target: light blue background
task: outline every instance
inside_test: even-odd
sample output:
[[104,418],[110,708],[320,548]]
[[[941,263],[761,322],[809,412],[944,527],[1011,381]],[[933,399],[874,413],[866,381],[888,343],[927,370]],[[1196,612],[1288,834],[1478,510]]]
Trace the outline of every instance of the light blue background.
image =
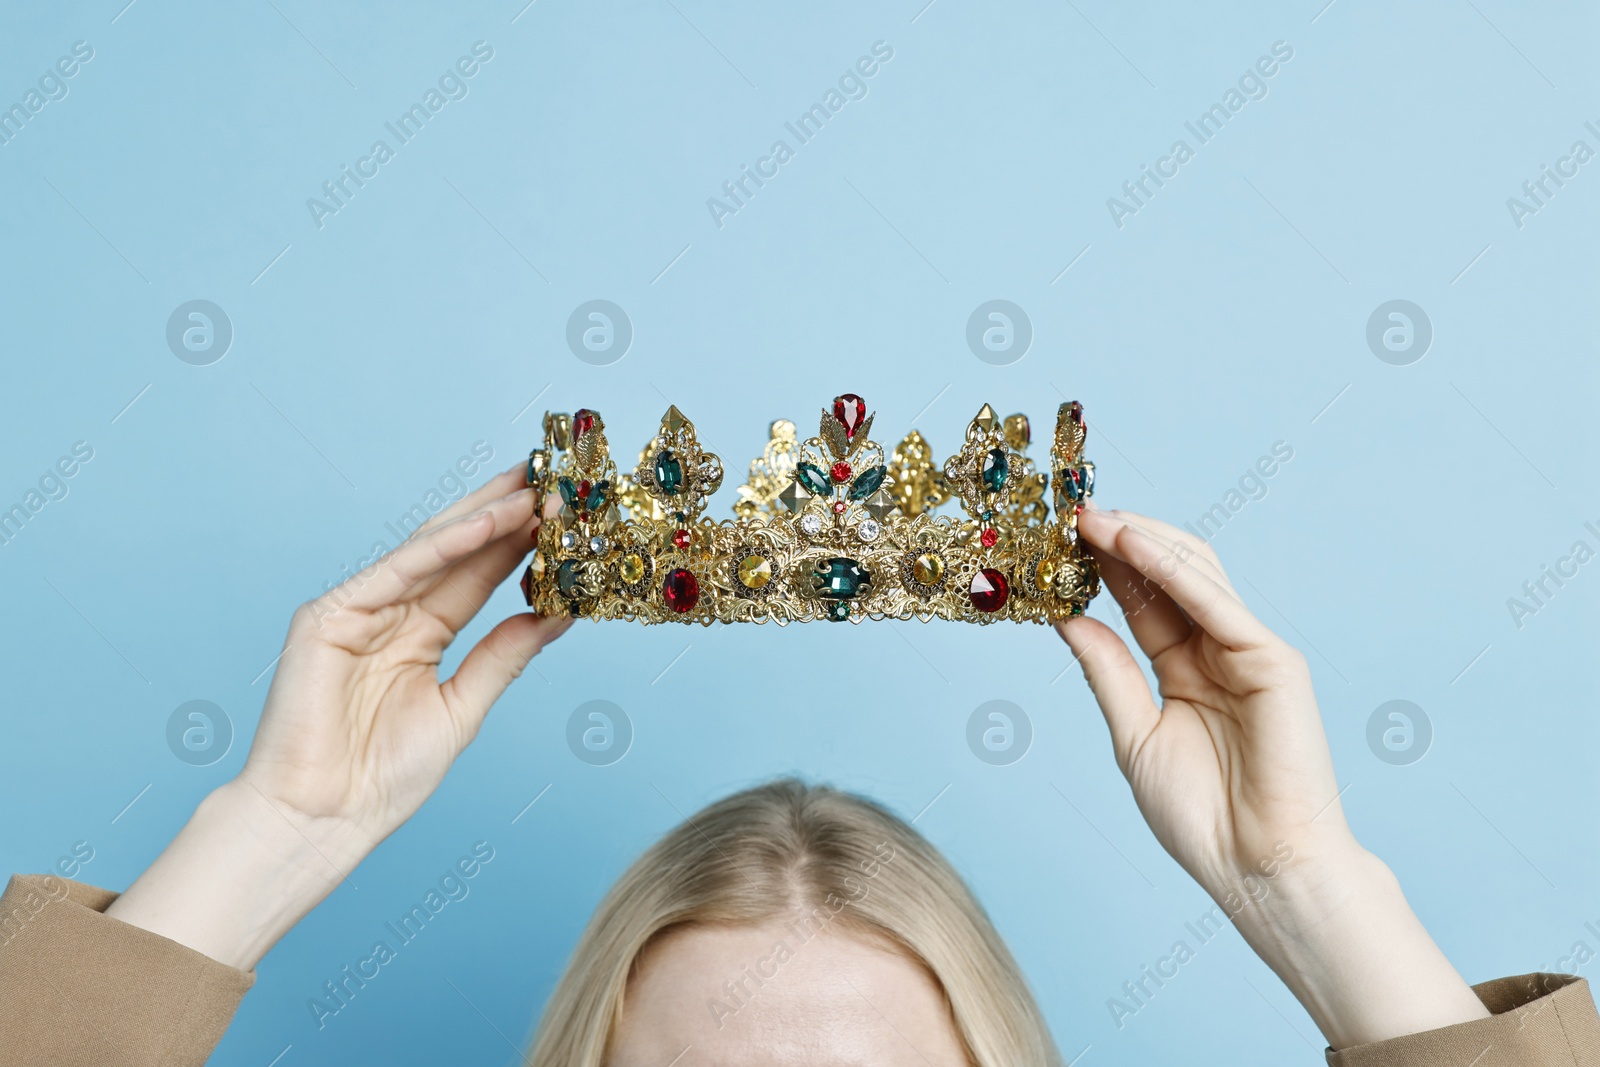
[[[208,792],[240,767],[291,609],[355,562],[480,439],[502,469],[533,445],[543,409],[601,408],[625,461],[673,400],[730,468],[719,514],[775,416],[801,420],[843,389],[864,394],[888,443],[916,423],[944,456],[981,402],[1030,413],[1042,439],[1064,392],[1086,402],[1102,503],[1191,522],[1279,440],[1295,455],[1214,541],[1252,607],[1310,656],[1352,825],[1394,867],[1433,934],[1470,981],[1555,966],[1600,914],[1595,825],[1597,562],[1518,628],[1505,603],[1600,521],[1594,333],[1600,162],[1592,162],[1519,230],[1505,202],[1600,120],[1593,7],[1484,0],[1197,5],[897,3],[716,6],[700,0],[418,6],[97,0],[87,5],[10,4],[0,15],[0,104],[17,99],[78,39],[96,55],[0,154],[1,505],[10,506],[79,439],[95,456],[0,554],[5,623],[1,867],[41,872],[82,839],[97,853],[80,878],[123,889]],[[1232,932],[1206,947],[1119,1032],[1105,1004],[1210,906],[1143,827],[1071,657],[1048,628],[895,625],[684,629],[579,625],[514,688],[432,801],[267,958],[214,1063],[503,1062],[530,1027],[593,904],[629,860],[684,813],[735,788],[790,770],[871,793],[917,822],[971,880],[1034,983],[1064,1054],[1083,1063],[1319,1063],[1322,1041],[1302,1010]],[[459,901],[319,1033],[305,1003],[477,839],[498,853]],[[480,39],[495,57],[344,209],[317,229],[304,203]],[[720,230],[704,205],[880,39],[895,51],[868,87]],[[1105,204],[1280,39],[1295,49],[1268,87],[1120,230]],[[595,696],[627,708],[637,733],[627,758],[602,769],[579,763],[562,740],[568,712]],[[184,766],[165,747],[167,715],[196,697],[225,707],[240,735],[215,766]],[[236,333],[230,353],[207,368],[180,363],[163,339],[169,313],[196,297],[225,307]],[[1395,297],[1421,304],[1436,330],[1426,358],[1405,368],[1379,362],[1363,339],[1372,309]],[[1394,697],[1418,702],[1436,730],[1431,752],[1412,766],[1386,766],[1366,747],[1367,716]],[[1021,763],[988,767],[965,747],[966,716],[995,697],[1026,708],[1036,737]],[[567,316],[592,297],[623,305],[637,334],[625,359],[593,368],[566,349]],[[993,297],[1020,303],[1036,330],[1025,359],[993,368],[966,349],[966,316]],[[521,604],[509,582],[459,647]]]

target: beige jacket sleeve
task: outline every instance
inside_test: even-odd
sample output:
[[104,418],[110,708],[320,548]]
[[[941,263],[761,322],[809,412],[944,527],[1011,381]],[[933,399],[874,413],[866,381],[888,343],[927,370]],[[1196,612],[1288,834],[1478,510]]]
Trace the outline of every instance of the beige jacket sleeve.
[[[54,1067],[199,1067],[218,1043],[255,976],[217,962],[186,947],[102,914],[118,894],[52,876],[15,876],[0,899],[0,1067],[47,1065]],[[1488,982],[1474,988],[1492,1014],[1491,1018],[1326,1054],[1331,1067],[1600,1067],[1600,1020],[1585,980],[1567,975],[1534,974]]]
[[1330,1067],[1566,1067],[1600,1067],[1600,1020],[1586,980],[1575,976],[1538,973],[1489,981],[1472,987],[1492,1015],[1488,1018],[1390,1040],[1326,1053]]
[[222,964],[173,941],[102,914],[118,894],[54,876],[13,876],[0,900],[0,1067],[188,1067],[203,1064],[223,1035],[255,975]]

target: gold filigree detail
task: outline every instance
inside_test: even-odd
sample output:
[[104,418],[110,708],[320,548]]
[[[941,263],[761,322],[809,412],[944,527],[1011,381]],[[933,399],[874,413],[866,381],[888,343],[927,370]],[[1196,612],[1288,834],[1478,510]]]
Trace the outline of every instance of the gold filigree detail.
[[736,488],[739,498],[732,507],[735,515],[743,520],[762,514],[777,515],[782,511],[778,498],[783,489],[793,481],[798,452],[797,429],[793,422],[782,418],[771,423],[770,436],[761,456],[751,462],[746,483]]
[[902,515],[913,517],[935,508],[951,497],[942,473],[934,461],[932,448],[920,432],[913,429],[899,443],[892,454],[888,466],[895,483],[893,496]]

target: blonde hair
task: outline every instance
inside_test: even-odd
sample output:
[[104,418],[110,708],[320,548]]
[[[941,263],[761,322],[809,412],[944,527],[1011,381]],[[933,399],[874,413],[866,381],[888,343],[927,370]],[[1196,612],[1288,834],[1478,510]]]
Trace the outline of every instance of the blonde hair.
[[1016,963],[976,899],[946,859],[910,825],[870,799],[786,777],[746,790],[711,804],[666,834],[625,872],[597,908],[545,1010],[531,1054],[533,1067],[600,1067],[623,1010],[626,987],[642,952],[653,940],[687,924],[758,924],[802,911],[826,925],[832,923],[895,948],[925,966],[943,989],[954,1025],[975,1067],[1059,1067],[1060,1060],[1043,1018]]

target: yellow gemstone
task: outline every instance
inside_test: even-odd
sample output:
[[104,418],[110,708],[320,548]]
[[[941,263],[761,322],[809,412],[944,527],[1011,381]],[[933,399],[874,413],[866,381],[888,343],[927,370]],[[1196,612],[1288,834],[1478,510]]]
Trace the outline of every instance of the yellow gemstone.
[[542,550],[536,549],[530,563],[530,567],[535,580],[542,579],[546,572],[546,560],[545,555]]
[[633,584],[641,580],[645,575],[645,561],[639,554],[628,554],[621,559],[619,566],[619,573],[624,583]]
[[1056,563],[1051,559],[1046,557],[1039,560],[1035,570],[1036,584],[1041,588],[1046,588],[1050,586],[1056,574]]
[[748,588],[754,590],[762,588],[768,584],[772,577],[772,567],[770,561],[760,555],[753,554],[743,557],[738,566],[738,577],[741,583]]
[[930,552],[919,555],[913,564],[913,575],[918,583],[928,586],[934,586],[940,583],[946,569],[943,560],[939,555]]

